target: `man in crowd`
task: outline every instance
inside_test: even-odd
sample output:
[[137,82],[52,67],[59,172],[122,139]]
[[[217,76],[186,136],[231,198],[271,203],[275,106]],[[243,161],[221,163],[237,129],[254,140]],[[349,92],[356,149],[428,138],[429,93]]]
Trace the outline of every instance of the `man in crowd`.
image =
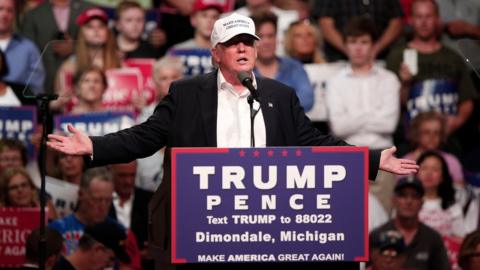
[[[431,0],[413,0],[412,5],[412,17],[413,39],[408,43],[393,50],[387,59],[387,67],[399,76],[401,83],[401,101],[406,110],[407,118],[411,120],[420,112],[429,111],[438,111],[445,115],[447,122],[447,134],[451,134],[463,126],[473,112],[473,101],[476,95],[469,71],[462,58],[455,52],[442,44],[439,40],[439,11],[436,2]],[[412,60],[404,54],[417,54],[417,61]]]
[[114,164],[109,166],[110,171],[112,172],[114,185],[113,201],[109,212],[109,216],[116,220],[126,228],[131,230],[136,236],[138,248],[142,251],[144,264],[146,263],[146,249],[148,245],[147,241],[148,221],[148,204],[153,194],[154,193],[135,187],[135,178],[137,171],[137,162],[136,160],[129,163],[119,164]]
[[[33,93],[40,93],[43,92],[43,85],[45,78],[44,70],[39,51],[33,42],[26,38],[14,32],[15,16],[15,4],[14,0],[0,0],[0,49],[4,52],[9,70],[8,74],[3,77],[3,81],[8,82],[22,84],[29,87]],[[27,93],[31,95],[32,93]]]
[[451,269],[444,244],[440,235],[434,230],[421,222],[418,215],[423,205],[423,196],[425,191],[421,182],[416,177],[409,176],[398,181],[394,189],[393,206],[396,214],[395,218],[370,233],[370,244],[375,247],[375,239],[379,239],[381,234],[392,230],[400,232],[403,237],[405,244],[405,262],[403,266],[407,269],[430,270],[447,270]]
[[56,270],[88,270],[105,269],[114,266],[117,261],[124,263],[130,263],[130,256],[126,253],[125,248],[126,237],[125,230],[119,226],[112,225],[112,223],[106,221],[92,225],[86,226],[83,233],[78,242],[78,248],[71,254],[65,257],[62,257],[53,269]]

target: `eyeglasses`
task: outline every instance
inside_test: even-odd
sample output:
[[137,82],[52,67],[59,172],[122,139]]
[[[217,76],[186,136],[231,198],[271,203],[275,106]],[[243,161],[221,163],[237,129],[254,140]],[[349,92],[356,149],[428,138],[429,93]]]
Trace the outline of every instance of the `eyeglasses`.
[[24,189],[31,186],[30,185],[28,182],[22,182],[24,183],[16,184],[12,185],[8,187],[8,191],[11,192],[18,191],[20,189]]

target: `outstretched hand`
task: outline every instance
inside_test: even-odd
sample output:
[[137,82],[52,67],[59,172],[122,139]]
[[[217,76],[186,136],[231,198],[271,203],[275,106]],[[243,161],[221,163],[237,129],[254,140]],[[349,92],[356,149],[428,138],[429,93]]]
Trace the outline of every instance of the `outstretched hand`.
[[419,167],[414,160],[402,159],[397,158],[393,155],[396,151],[396,146],[386,149],[381,152],[380,163],[380,169],[389,172],[399,175],[404,175],[413,174],[417,172]]
[[91,155],[93,152],[93,147],[92,142],[88,136],[84,133],[80,131],[75,128],[70,124],[66,127],[71,134],[71,136],[66,136],[51,134],[48,135],[48,139],[47,146],[55,150],[66,154],[73,155]]

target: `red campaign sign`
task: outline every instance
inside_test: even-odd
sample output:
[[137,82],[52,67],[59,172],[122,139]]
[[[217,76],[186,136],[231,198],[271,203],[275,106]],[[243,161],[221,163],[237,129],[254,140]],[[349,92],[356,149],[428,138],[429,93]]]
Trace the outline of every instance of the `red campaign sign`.
[[73,90],[73,73],[68,71],[64,71],[66,72],[61,73],[60,80],[61,90],[62,88],[61,93],[60,95],[67,96],[71,95],[71,97],[65,106],[65,110],[66,112],[70,112],[76,104],[77,104],[78,100]]
[[25,247],[26,240],[31,231],[39,227],[40,223],[40,208],[7,208],[0,208],[0,267],[19,267],[24,263]]
[[143,83],[142,76],[140,72],[137,68],[122,68],[120,69],[111,69],[106,71],[106,75],[108,83],[108,87],[106,91],[103,96],[103,100],[104,106],[117,110],[128,110],[133,111],[132,101],[134,97],[138,96],[142,87]]
[[155,59],[141,58],[131,58],[124,61],[125,66],[133,68],[137,68],[140,70],[143,80],[143,86],[142,93],[148,105],[155,101],[155,85],[153,79],[153,66],[155,62]]

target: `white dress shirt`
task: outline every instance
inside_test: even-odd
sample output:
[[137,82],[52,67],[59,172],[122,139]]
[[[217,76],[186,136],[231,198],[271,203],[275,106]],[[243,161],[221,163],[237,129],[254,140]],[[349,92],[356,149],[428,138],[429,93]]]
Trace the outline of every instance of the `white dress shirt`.
[[[250,108],[247,99],[249,92],[246,87],[241,94],[236,92],[232,84],[227,82],[219,69],[217,77],[218,100],[217,117],[217,147],[250,147],[251,140],[250,131]],[[259,110],[254,120],[255,144],[256,147],[266,147],[266,130],[263,115],[259,104],[256,100],[254,103],[254,109]],[[256,80],[253,76],[253,84],[256,88]]]
[[128,229],[130,228],[132,207],[133,205],[134,194],[132,191],[132,194],[128,200],[123,203],[123,205],[120,205],[120,200],[119,196],[115,191],[113,194],[113,204],[115,209],[117,220],[118,222]]

